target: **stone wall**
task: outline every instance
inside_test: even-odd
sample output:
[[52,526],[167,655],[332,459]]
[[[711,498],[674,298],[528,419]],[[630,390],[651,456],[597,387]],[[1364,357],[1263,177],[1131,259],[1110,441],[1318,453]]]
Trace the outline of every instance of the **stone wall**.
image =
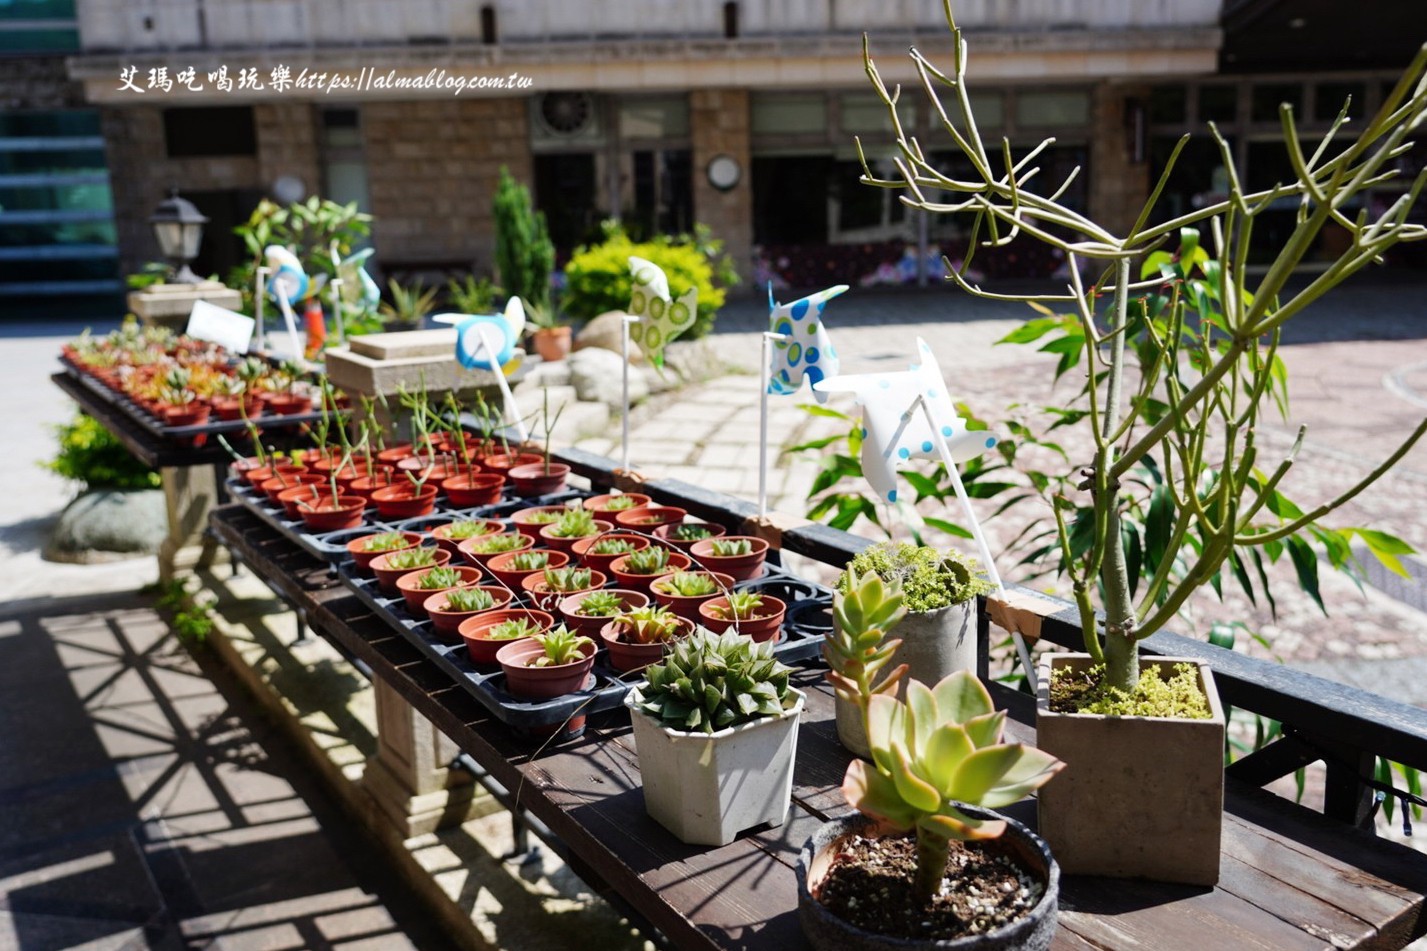
[[1135,222],[1151,190],[1147,133],[1144,144],[1145,154],[1140,162],[1133,161],[1131,137],[1133,133],[1127,119],[1127,109],[1132,101],[1148,102],[1149,86],[1113,83],[1099,83],[1093,93],[1089,164],[1089,216],[1112,233],[1122,237]]
[[[741,276],[747,280],[751,272],[752,211],[749,95],[747,89],[695,89],[690,94],[690,123],[693,142],[693,183],[695,220],[709,226],[715,236],[722,239]],[[718,154],[730,155],[741,166],[742,176],[738,184],[728,191],[719,191],[708,182],[707,165]]]
[[491,204],[501,165],[508,166],[514,177],[529,185],[533,182],[526,101],[522,98],[455,98],[414,102],[374,102],[361,107],[373,225],[373,241],[384,264],[458,264],[484,275],[492,270],[494,237]]
[[82,83],[68,79],[63,57],[0,57],[0,112],[12,110],[51,110],[86,107]]

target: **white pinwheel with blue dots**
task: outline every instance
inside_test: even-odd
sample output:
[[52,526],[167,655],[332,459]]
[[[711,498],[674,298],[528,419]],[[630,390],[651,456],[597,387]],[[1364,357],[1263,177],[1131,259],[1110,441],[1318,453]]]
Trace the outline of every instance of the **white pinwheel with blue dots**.
[[806,378],[818,402],[826,402],[827,394],[815,387],[821,380],[837,376],[840,370],[840,361],[828,333],[822,316],[828,301],[847,291],[849,285],[836,285],[790,303],[779,304],[775,301],[771,281],[768,286],[769,304],[769,332],[774,335],[768,382],[768,393],[778,395],[791,395],[799,392]]
[[455,355],[459,364],[467,370],[488,370],[493,372],[502,395],[504,412],[515,417],[509,420],[521,442],[527,438],[527,431],[517,409],[506,378],[522,364],[523,353],[517,346],[526,325],[524,308],[519,298],[512,295],[503,314],[482,315],[462,314],[441,314],[431,318],[435,322],[454,325],[456,330]]

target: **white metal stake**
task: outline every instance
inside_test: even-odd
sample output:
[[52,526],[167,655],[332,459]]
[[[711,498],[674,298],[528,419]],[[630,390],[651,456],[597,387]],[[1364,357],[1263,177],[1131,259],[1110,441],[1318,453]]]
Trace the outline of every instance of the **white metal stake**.
[[342,303],[340,289],[344,283],[340,276],[340,260],[337,248],[337,243],[334,239],[329,246],[330,254],[333,266],[333,279],[331,280],[333,309],[337,332],[338,344],[345,344],[345,327],[342,312]]
[[297,332],[295,315],[284,293],[278,293],[277,299],[285,320],[292,347],[292,360],[300,363],[304,358],[304,349],[301,343]]
[[[960,477],[958,468],[943,434],[924,396],[918,395],[915,408],[919,406],[927,421],[935,445],[947,471],[955,491],[964,511],[982,562],[997,592],[1004,594],[1005,588],[991,555],[989,547]],[[1036,676],[1027,645],[1019,633],[1013,632],[1012,637],[1032,690],[1036,689]]]
[[768,444],[768,422],[769,406],[768,399],[771,374],[772,344],[776,341],[788,340],[790,335],[766,331],[762,335],[761,347],[760,398],[759,480],[758,485],[758,514],[760,518],[767,514]]
[[254,300],[256,333],[255,349],[259,352],[263,351],[265,346],[264,319],[264,310],[266,290],[266,279],[271,270],[265,265],[260,265],[256,267],[255,284],[255,296]]
[[621,468],[626,472],[630,471],[630,403],[629,388],[630,366],[630,326],[640,319],[636,316],[625,314],[622,319],[622,329],[621,350],[623,359],[622,376],[622,400],[623,404]]
[[503,410],[507,424],[513,423],[519,443],[524,444],[528,439],[528,432],[521,418],[503,369],[498,360],[496,347],[491,344],[482,329],[478,329],[476,333],[480,349],[484,351],[487,359],[497,379],[503,402]]

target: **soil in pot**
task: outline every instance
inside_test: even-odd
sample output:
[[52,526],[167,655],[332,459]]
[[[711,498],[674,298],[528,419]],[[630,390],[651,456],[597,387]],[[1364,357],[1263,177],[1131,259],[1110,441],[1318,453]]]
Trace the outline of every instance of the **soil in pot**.
[[442,484],[442,489],[453,506],[464,508],[491,505],[500,502],[506,477],[491,473],[472,473],[459,475],[445,480]]
[[[724,573],[734,577],[736,581],[746,581],[761,575],[769,546],[767,541],[751,536],[729,536],[721,539],[706,539],[695,543],[690,550],[693,559],[705,569]],[[719,555],[714,552],[714,542],[748,541],[751,551],[741,555]]]
[[[778,640],[786,611],[786,605],[779,599],[763,594],[763,604],[755,610],[755,616],[737,621],[736,628],[740,635],[749,637],[756,642]],[[735,625],[735,620],[724,616],[728,603],[727,597],[719,596],[703,602],[698,608],[700,623],[715,633],[722,633]]]
[[562,463],[551,463],[547,465],[543,462],[517,466],[510,469],[508,475],[514,486],[515,493],[522,497],[533,497],[553,494],[563,490],[571,467]]
[[372,500],[376,505],[381,518],[398,519],[412,518],[430,514],[434,509],[437,488],[433,485],[424,485],[418,490],[408,483],[389,486],[375,490],[372,494]]

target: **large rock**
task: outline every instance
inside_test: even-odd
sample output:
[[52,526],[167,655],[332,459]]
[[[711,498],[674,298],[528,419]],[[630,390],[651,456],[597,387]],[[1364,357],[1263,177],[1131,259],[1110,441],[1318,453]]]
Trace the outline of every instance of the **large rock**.
[[[592,347],[574,352],[566,361],[570,368],[571,382],[580,400],[600,402],[612,407],[622,407],[622,375],[623,361],[618,354],[599,347]],[[639,367],[631,367],[630,380],[630,402],[635,403],[649,396],[649,385]]]
[[[597,348],[609,351],[617,355],[621,354],[623,320],[626,315],[621,311],[611,311],[603,314],[588,322],[575,337],[573,348],[576,352],[591,348]],[[644,357],[638,345],[631,341],[629,347],[631,364],[638,365],[644,363]]]
[[80,495],[64,509],[57,520],[46,556],[52,560],[78,562],[101,560],[106,556],[156,554],[167,534],[166,508],[163,492],[159,490],[90,490]]

